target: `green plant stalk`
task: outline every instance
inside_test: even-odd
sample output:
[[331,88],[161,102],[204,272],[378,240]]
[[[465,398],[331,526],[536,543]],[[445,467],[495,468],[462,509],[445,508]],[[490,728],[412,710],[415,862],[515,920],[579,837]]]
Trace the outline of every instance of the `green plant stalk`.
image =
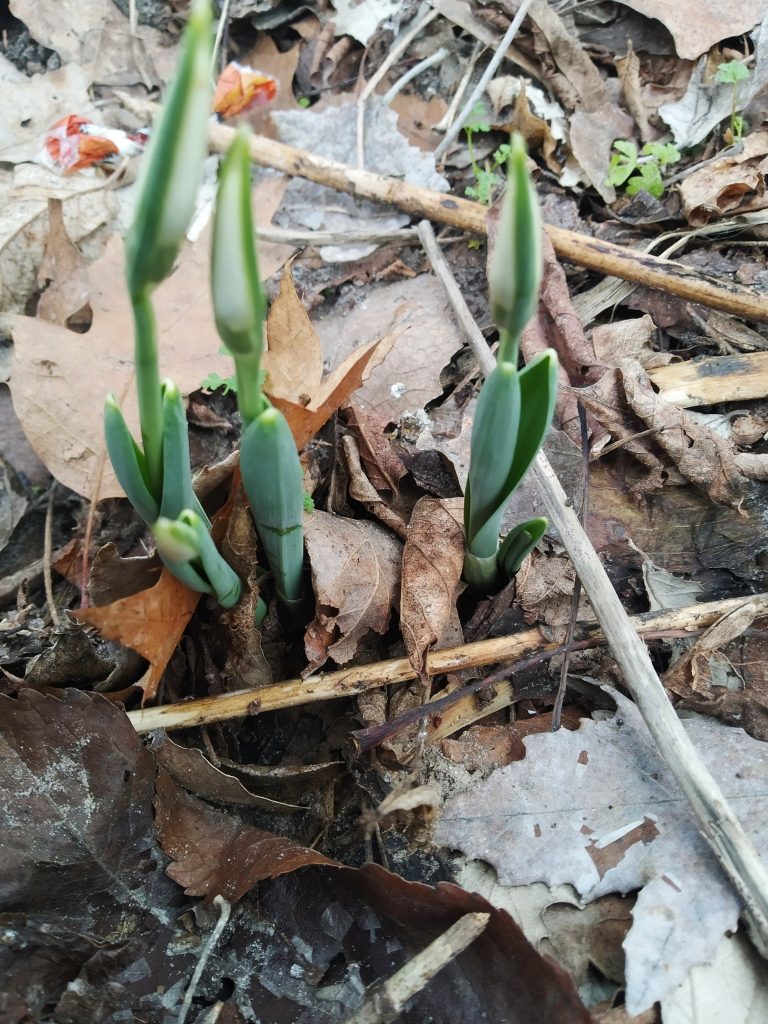
[[180,391],[172,380],[167,379],[161,384],[163,415],[163,484],[159,515],[174,520],[186,509],[193,510],[209,530],[212,525],[194,491],[191,471],[188,429],[185,409]]
[[155,317],[148,291],[144,291],[132,299],[135,333],[135,367],[137,392],[143,449],[146,462],[148,485],[152,494],[159,498],[162,492],[163,480],[163,413]]
[[304,549],[303,540],[303,520],[304,494],[302,470],[292,433],[285,418],[279,410],[269,406],[245,430],[242,437],[240,462],[243,481],[259,536],[272,572],[278,597],[289,610],[296,608],[301,604]]
[[261,390],[260,381],[260,356],[254,357],[247,355],[237,355],[233,354],[237,387],[237,401],[244,428],[248,426],[265,410],[266,401]]

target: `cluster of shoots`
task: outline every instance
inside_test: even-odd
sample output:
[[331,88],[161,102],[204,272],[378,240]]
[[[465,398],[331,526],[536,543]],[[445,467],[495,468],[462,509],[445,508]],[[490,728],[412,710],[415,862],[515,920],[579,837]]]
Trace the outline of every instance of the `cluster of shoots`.
[[[223,606],[232,607],[241,597],[241,581],[218,550],[211,535],[211,523],[193,490],[185,409],[179,390],[171,380],[161,380],[152,293],[173,268],[193,214],[207,148],[211,98],[211,16],[209,0],[195,0],[188,21],[180,66],[144,158],[135,217],[126,239],[126,273],[135,326],[135,364],[142,446],[133,439],[115,396],[109,395],[105,409],[105,431],[108,452],[119,481],[135,509],[152,530],[161,559],[174,576],[197,591],[214,595]],[[272,573],[278,598],[291,609],[301,602],[303,545],[303,481],[297,450],[288,423],[262,393],[260,364],[264,341],[265,300],[260,281],[251,206],[250,156],[247,135],[238,133],[222,162],[216,203],[211,264],[211,285],[217,330],[234,361],[243,431],[240,456],[243,481],[264,553]]]
[[502,520],[512,495],[524,478],[551,426],[557,392],[558,361],[553,349],[542,352],[522,369],[518,370],[520,336],[536,309],[542,272],[541,223],[535,191],[529,176],[525,148],[520,136],[514,136],[510,145],[507,174],[508,182],[500,216],[497,242],[489,273],[491,308],[500,335],[496,366],[483,383],[478,399],[472,431],[470,464],[464,502],[465,547],[464,577],[475,590],[487,592],[495,588],[501,580],[512,576],[542,537],[548,521],[538,516],[518,524],[499,542]]

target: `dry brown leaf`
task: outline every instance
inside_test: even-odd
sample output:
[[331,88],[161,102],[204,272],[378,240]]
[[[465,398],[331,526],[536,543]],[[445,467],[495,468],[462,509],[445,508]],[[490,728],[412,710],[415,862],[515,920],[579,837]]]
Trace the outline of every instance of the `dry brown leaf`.
[[764,209],[768,206],[765,185],[765,178],[768,171],[768,132],[760,131],[748,135],[743,141],[743,149],[735,155],[726,156],[703,167],[684,178],[680,184],[683,211],[690,225],[701,226],[727,214],[742,213]]
[[305,646],[311,670],[316,670],[330,656],[339,664],[345,664],[354,656],[358,643],[370,629],[382,635],[389,625],[392,608],[398,605],[402,545],[385,528],[366,520],[354,520],[316,511],[305,517],[305,539],[311,567],[316,604],[315,618],[308,628]]
[[219,894],[231,902],[237,901],[259,881],[288,873],[308,865],[336,866],[334,861],[291,840],[245,824],[233,815],[217,811],[191,796],[174,783],[166,772],[161,770],[158,774],[155,804],[156,812],[155,820],[162,848],[171,859],[167,874],[182,887],[187,895],[214,897]]
[[[569,110],[577,109],[588,112],[594,111],[608,101],[609,95],[601,73],[584,49],[577,35],[567,27],[561,17],[543,0],[534,0],[529,9],[529,17],[535,26],[534,45],[538,53],[546,55],[542,65],[542,78],[547,80],[555,93]],[[512,5],[504,3],[509,11]],[[553,60],[557,70],[552,69]]]
[[649,118],[657,113],[658,105],[648,102],[647,95],[643,90],[640,72],[640,61],[632,46],[632,41],[628,39],[626,56],[615,56],[615,64],[621,84],[625,106],[637,124],[641,140],[645,143],[653,140],[657,136],[651,127]]
[[345,421],[349,429],[353,431],[357,440],[359,452],[367,477],[378,491],[388,490],[394,493],[398,491],[400,480],[408,471],[386,432],[388,424],[386,419],[370,409],[365,408],[353,399],[345,410]]
[[148,25],[138,25],[135,36],[130,35],[128,18],[113,4],[104,4],[102,0],[58,0],[54,3],[46,3],[39,0],[11,0],[11,10],[27,27],[35,40],[59,53],[64,64],[81,65],[90,76],[89,81],[113,85],[129,85],[141,83],[147,87],[164,84],[169,78],[177,62],[178,54],[176,49],[167,45],[167,37],[158,29]]
[[439,499],[427,496],[420,499],[414,507],[403,552],[400,611],[401,629],[409,660],[424,684],[427,680],[426,663],[428,651],[439,642],[455,611],[456,598],[464,559],[463,498]]
[[173,742],[161,728],[154,733],[148,748],[158,763],[179,786],[193,795],[215,803],[255,808],[273,813],[293,813],[302,809],[299,805],[286,803],[249,792],[238,778],[224,772],[207,759],[200,749],[182,746]]
[[142,704],[155,696],[162,675],[199,601],[201,595],[178,581],[164,568],[156,585],[146,590],[103,606],[71,612],[75,618],[99,629],[101,635],[108,639],[117,640],[141,654],[149,663],[149,668],[138,684],[143,689]]
[[85,262],[79,250],[68,235],[64,221],[62,200],[53,198],[48,200],[48,236],[42,262],[38,269],[37,277],[39,286],[44,289],[38,304],[37,313],[40,318],[64,326],[71,317],[87,305],[90,292],[88,273]]
[[656,334],[657,328],[650,316],[646,314],[641,317],[624,320],[617,320],[610,323],[596,326],[592,332],[592,341],[597,359],[605,365],[616,366],[620,360],[628,357],[636,359],[645,367],[666,365],[675,357],[670,353],[654,352],[651,343]]
[[614,186],[607,183],[607,179],[613,142],[618,138],[626,138],[632,135],[634,128],[634,120],[611,101],[595,109],[579,109],[572,116],[570,122],[570,144],[573,155],[587,178],[608,205],[616,200],[616,192]]
[[[523,610],[525,621],[529,624],[543,623],[552,628],[557,637],[564,639],[570,617],[575,574],[569,559],[565,556],[545,556],[534,550],[531,555],[523,564],[517,575],[517,598]],[[582,591],[578,612],[578,621],[593,621],[594,617],[589,603]]]
[[284,267],[278,296],[271,305],[267,322],[268,349],[263,356],[262,364],[267,376],[265,388],[269,393],[301,405],[309,405],[322,380],[323,360],[322,346],[295,288],[290,262]]
[[354,351],[330,374],[324,378],[307,406],[292,402],[273,394],[269,396],[274,405],[282,411],[288,421],[298,448],[302,449],[305,445],[362,384],[367,377],[371,367],[377,367],[385,358],[394,343],[394,337],[388,334],[364,345]]
[[399,92],[389,104],[398,116],[398,128],[411,144],[422,150],[430,152],[434,150],[439,136],[431,129],[445,116],[448,106],[443,96],[434,96],[427,100],[414,93]]
[[678,56],[687,59],[694,59],[705,53],[715,44],[727,38],[738,36],[748,32],[761,20],[765,13],[765,0],[743,0],[737,6],[717,0],[619,0],[622,4],[649,18],[658,20],[667,28],[673,38]]
[[648,428],[654,430],[653,441],[660,446],[671,459],[684,478],[705,490],[713,500],[739,508],[742,499],[739,489],[741,478],[734,461],[733,446],[711,430],[701,425],[688,413],[671,405],[654,392],[646,373],[637,361],[629,359],[619,365],[628,406]]
[[342,448],[348,471],[348,488],[350,497],[363,505],[368,512],[375,516],[404,541],[407,533],[407,523],[400,514],[391,508],[383,499],[366,475],[361,464],[360,455],[355,438],[349,433],[342,438]]
[[[116,236],[89,269],[93,323],[89,332],[82,335],[31,317],[16,317],[13,328],[14,346],[11,386],[16,413],[33,448],[57,480],[84,496],[94,499],[97,482],[99,498],[118,497],[123,493],[105,456],[103,433],[103,406],[106,395],[113,391],[121,400],[126,419],[135,436],[139,434],[133,363],[133,323],[124,281],[122,241]],[[174,273],[159,286],[153,297],[157,317],[161,373],[171,375],[184,395],[195,390],[211,371],[223,377],[231,374],[231,360],[220,353],[209,293],[209,228],[192,244],[185,245]],[[280,246],[280,252],[260,255],[261,272],[268,277],[283,264],[290,251]]]
[[326,357],[334,365],[362,342],[388,334],[392,343],[386,356],[372,372],[356,396],[356,400],[391,421],[396,421],[405,411],[421,408],[443,394],[440,372],[464,343],[444,291],[435,276],[422,274],[412,279],[365,290],[356,308],[316,321],[315,326],[322,341]]

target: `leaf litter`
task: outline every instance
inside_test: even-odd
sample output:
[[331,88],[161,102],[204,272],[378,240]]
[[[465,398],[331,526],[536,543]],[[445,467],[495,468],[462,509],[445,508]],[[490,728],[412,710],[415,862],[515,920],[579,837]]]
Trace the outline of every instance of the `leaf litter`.
[[[307,515],[308,597],[303,633],[288,634],[272,604],[258,630],[252,624],[258,596],[269,597],[231,455],[232,396],[196,392],[206,375],[225,375],[207,305],[205,211],[169,283],[161,355],[190,399],[190,427],[209,506],[219,514],[228,554],[247,583],[247,600],[227,614],[152,573],[143,533],[105,474],[87,557],[93,559],[86,627],[50,629],[42,586],[19,577],[0,627],[6,779],[5,808],[22,821],[2,905],[4,998],[19,1019],[175,1021],[222,894],[236,905],[202,972],[194,1001],[233,1020],[337,1021],[466,913],[491,914],[482,934],[418,995],[402,1020],[636,1021],[709,1023],[725,987],[737,1022],[763,1005],[759,969],[737,924],[739,905],[627,699],[610,720],[595,711],[590,681],[616,678],[605,651],[573,652],[565,732],[549,735],[556,675],[540,665],[427,718],[423,750],[414,730],[392,735],[375,756],[350,757],[353,721],[384,726],[405,712],[418,715],[431,687],[442,698],[484,669],[429,674],[434,653],[466,636],[492,642],[532,625],[546,641],[565,637],[571,616],[574,570],[552,529],[505,591],[481,603],[461,591],[461,482],[465,477],[477,377],[445,295],[417,248],[406,242],[344,244],[345,231],[408,225],[407,211],[345,196],[294,178],[275,220],[299,235],[320,227],[338,232],[334,243],[265,246],[261,257],[266,278],[302,249],[271,290],[267,390],[289,418],[317,509]],[[764,328],[645,287],[609,300],[588,297],[597,275],[547,253],[542,305],[522,344],[526,358],[553,344],[562,362],[559,422],[545,449],[578,509],[585,489],[578,402],[586,406],[591,453],[585,514],[589,532],[628,610],[698,608],[701,601],[764,590],[765,504],[759,488],[766,419],[757,373],[749,363],[750,399],[731,391],[711,413],[681,411],[659,367],[699,367],[692,357],[764,348]],[[765,20],[747,4],[736,50],[734,22],[698,0],[668,10],[639,0],[587,22],[583,11],[536,2],[484,98],[490,130],[476,139],[481,162],[492,157],[510,124],[524,132],[548,210],[599,248],[603,240],[641,248],[649,235],[763,207],[761,116],[748,113],[742,149],[724,152],[734,97],[711,79],[717,64],[739,59],[750,69],[734,107],[755,111],[765,78]],[[165,80],[176,59],[172,23],[153,12],[126,49],[127,14],[88,4],[75,27],[48,3],[13,5],[39,43],[59,48],[63,69],[28,77],[3,64],[7,171],[0,229],[1,312],[16,312],[12,393],[25,429],[60,483],[91,499],[98,487],[103,395],[130,378],[131,343],[118,240],[99,253],[131,191],[98,170],[59,179],[32,163],[42,132],[59,116],[98,108],[114,127],[140,127],[110,91],[117,84],[136,93]],[[354,167],[361,110],[344,81],[370,77],[406,24],[384,4],[294,15],[233,4],[238,43],[281,82],[277,113],[260,109],[255,130]],[[677,707],[707,714],[686,720],[691,735],[764,853],[760,783],[766,762],[765,659],[760,598],[695,636],[650,641]],[[449,55],[387,100],[368,96],[362,121],[365,167],[432,190],[443,203],[477,183],[461,142],[435,171],[436,123],[461,85],[475,42],[496,43],[515,5],[475,13],[445,1],[404,59],[413,63],[445,46]],[[688,151],[662,199],[626,199],[604,179],[613,141],[668,139],[669,130]],[[260,712],[258,688],[309,672],[319,688],[327,668],[374,677],[406,655],[418,684],[370,688],[356,699]],[[251,702],[238,719],[140,743],[118,705],[226,695],[240,688]],[[764,261],[747,236],[686,236],[684,262],[698,273],[763,289]],[[77,543],[52,588],[60,615],[77,605],[87,508],[62,487],[53,506]],[[444,251],[490,342],[482,243],[446,233]],[[0,498],[9,554],[43,506],[21,473],[16,491],[8,439],[9,485]],[[502,884],[487,899],[469,894],[473,862],[447,853],[463,845],[512,883],[526,939],[503,910]],[[265,224],[281,200],[285,180],[270,174],[253,191]],[[509,521],[542,509],[531,487],[521,488]],[[108,698],[62,690],[79,664],[78,687],[106,689]],[[523,811],[541,827],[508,841]],[[458,805],[479,817],[458,842]],[[136,654],[115,669],[113,635]],[[583,597],[577,619],[593,618]]]

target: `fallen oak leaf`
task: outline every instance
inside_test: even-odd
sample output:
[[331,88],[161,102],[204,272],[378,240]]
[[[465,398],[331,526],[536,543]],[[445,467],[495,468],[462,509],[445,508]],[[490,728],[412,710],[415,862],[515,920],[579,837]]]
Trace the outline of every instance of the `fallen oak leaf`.
[[142,690],[142,705],[153,698],[163,673],[197,605],[201,595],[178,581],[164,568],[157,583],[153,587],[106,605],[72,612],[73,617],[99,629],[103,637],[118,641],[138,652],[149,662],[149,668],[137,684]]

